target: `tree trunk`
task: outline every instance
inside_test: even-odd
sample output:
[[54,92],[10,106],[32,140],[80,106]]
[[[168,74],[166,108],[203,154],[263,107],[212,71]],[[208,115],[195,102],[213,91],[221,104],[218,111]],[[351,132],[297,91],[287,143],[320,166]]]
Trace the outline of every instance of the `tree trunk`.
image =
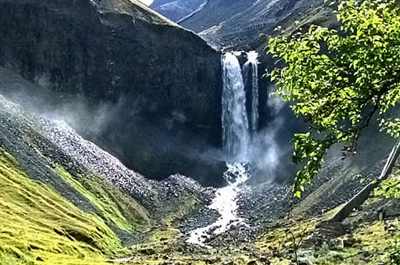
[[396,161],[400,154],[400,140],[398,140],[391,152],[382,171],[380,175],[377,179],[366,186],[348,202],[340,209],[340,211],[335,214],[329,221],[334,222],[340,222],[344,220],[353,210],[353,209],[357,208],[366,201],[372,191],[384,180],[388,178]]

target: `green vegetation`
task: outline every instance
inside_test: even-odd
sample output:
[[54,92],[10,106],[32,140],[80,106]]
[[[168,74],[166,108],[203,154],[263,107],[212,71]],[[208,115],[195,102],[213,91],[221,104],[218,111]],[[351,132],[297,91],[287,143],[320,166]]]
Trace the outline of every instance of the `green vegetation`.
[[60,166],[58,166],[55,170],[63,179],[78,191],[92,203],[100,213],[103,218],[111,224],[122,230],[129,232],[133,232],[135,228],[141,230],[149,229],[150,222],[145,209],[131,199],[126,197],[111,184],[106,182],[106,181],[94,176],[88,176],[84,177],[79,175],[75,178]]
[[395,137],[400,136],[400,119],[391,116],[390,110],[400,101],[400,54],[398,50],[400,43],[400,10],[395,0],[360,1],[341,0],[338,9],[338,21],[342,23],[340,30],[336,30],[312,26],[305,32],[299,32],[289,37],[285,36],[270,39],[268,52],[279,59],[277,68],[271,72],[271,77],[278,85],[277,94],[286,100],[296,102],[292,107],[295,114],[306,118],[311,123],[310,132],[295,135],[293,141],[295,149],[293,156],[295,162],[304,164],[304,168],[298,172],[294,188],[295,195],[300,196],[306,183],[310,182],[316,176],[324,162],[324,156],[329,148],[336,143],[345,143],[344,157],[354,153],[356,149],[356,143],[363,129],[369,125],[373,117],[377,116],[382,130]]
[[[338,20],[342,25],[339,30],[335,30],[311,25],[308,29],[301,29],[290,36],[283,35],[269,40],[269,53],[278,59],[277,63],[278,67],[270,73],[271,77],[277,84],[277,94],[286,100],[294,102],[292,109],[296,115],[304,117],[310,124],[309,132],[294,135],[293,141],[294,147],[293,160],[305,166],[298,172],[293,190],[297,196],[301,196],[305,184],[310,183],[322,167],[325,155],[330,147],[337,143],[344,143],[343,156],[346,157],[356,152],[357,142],[363,130],[376,118],[381,130],[396,138],[400,138],[400,120],[394,110],[400,100],[400,55],[398,47],[400,46],[400,9],[397,1],[393,0],[362,1],[346,0],[338,0]],[[353,243],[346,247],[339,244],[313,248],[307,256],[316,264],[378,264],[385,261],[400,265],[400,245],[392,240],[400,238],[399,229],[389,230],[389,226],[398,227],[397,219],[358,224],[353,232],[338,240]],[[400,198],[400,175],[398,169],[394,176],[383,182],[366,204],[378,203],[384,198]],[[293,229],[292,236],[296,239],[307,234],[309,229],[303,231],[301,221]],[[261,247],[268,247],[264,240],[277,241],[276,237],[279,229],[263,238]],[[280,240],[278,244],[286,245],[291,243]],[[314,226],[317,220],[305,222]]]
[[[399,223],[398,218],[390,218],[380,221],[366,221],[359,223],[357,217],[352,225],[356,227],[352,232],[336,239],[337,246],[329,246],[325,245],[318,247],[314,253],[316,264],[321,264],[332,265],[337,264],[341,265],[360,264],[399,264],[393,261],[393,257],[397,257],[400,252],[397,252],[394,240],[400,238]],[[374,203],[385,200],[386,195],[382,195],[378,190],[371,198]],[[354,216],[360,215],[365,217],[367,210],[353,213]],[[386,181],[377,189],[379,190],[386,185]],[[375,216],[377,218],[376,210],[374,210]],[[372,202],[366,202],[367,205]]]
[[177,205],[177,209],[173,212],[172,212],[161,221],[161,227],[156,229],[151,234],[150,238],[149,243],[142,245],[134,246],[135,252],[150,248],[154,251],[160,252],[164,252],[169,250],[173,244],[177,243],[180,238],[182,237],[182,233],[176,228],[177,223],[184,217],[188,215],[194,209],[198,202],[197,198],[189,194],[180,198],[179,197],[179,202]]
[[379,188],[375,190],[375,196],[379,196],[387,198],[393,198],[400,199],[400,172],[397,172],[397,174],[388,179],[383,182]]
[[73,265],[84,264],[103,264],[107,256],[124,255],[120,241],[111,229],[96,215],[82,212],[52,189],[45,185],[31,180],[20,168],[16,160],[2,149],[0,150],[0,264],[69,264]]
[[[399,264],[394,262],[389,262],[399,256],[398,248],[398,244],[393,244],[393,239],[400,238],[399,223],[397,218],[386,219],[385,221],[361,221],[369,213],[366,211],[355,212],[353,215],[354,220],[347,225],[354,228],[349,230],[344,236],[336,237],[327,235],[322,241],[314,241],[314,238],[318,239],[318,233],[315,234],[319,225],[328,220],[340,207],[325,214],[325,215],[301,221],[294,222],[281,227],[275,228],[261,236],[257,239],[256,246],[262,251],[268,253],[274,264],[286,265],[291,264],[295,258],[294,251],[296,248],[297,262],[313,262],[310,264],[327,265],[357,265],[368,264],[372,265],[381,264]],[[385,199],[380,195],[375,195],[374,201]]]
[[261,250],[265,252],[272,252],[280,251],[286,249],[293,248],[293,244],[300,245],[304,238],[310,235],[316,228],[318,224],[327,220],[333,216],[340,208],[340,206],[321,216],[311,219],[304,220],[300,221],[293,221],[285,226],[281,227],[275,228],[259,237],[256,242],[256,246]]
[[[132,259],[126,261],[122,260],[116,264],[165,264],[165,262],[174,262],[171,264],[206,264],[207,256],[197,255],[190,255],[177,250],[182,234],[176,227],[178,222],[195,208],[198,202],[197,198],[190,194],[176,198],[177,208],[169,213],[154,230],[150,231],[149,219],[144,209],[132,200],[126,197],[108,183],[94,176],[73,175],[60,166],[55,167],[55,172],[70,185],[86,198],[96,209],[100,217],[94,213],[86,213],[76,207],[64,198],[56,191],[43,183],[34,181],[21,169],[17,161],[1,148],[0,151],[0,264],[14,265],[23,265],[27,264],[36,265],[96,265],[109,264],[107,260],[114,257],[128,257],[133,255]],[[110,225],[126,231],[140,232],[148,235],[149,239],[148,243],[139,244],[125,249],[115,233],[111,230]]]
[[189,193],[183,196],[178,197],[176,202],[170,203],[176,205],[176,209],[163,218],[158,226],[153,230],[149,232],[149,239],[146,243],[134,245],[129,248],[130,252],[133,253],[133,257],[129,262],[129,264],[135,264],[139,265],[146,264],[152,265],[161,264],[181,264],[206,265],[204,261],[206,257],[192,253],[191,255],[179,249],[179,244],[183,236],[181,232],[177,227],[179,221],[193,211],[198,203],[198,199]]

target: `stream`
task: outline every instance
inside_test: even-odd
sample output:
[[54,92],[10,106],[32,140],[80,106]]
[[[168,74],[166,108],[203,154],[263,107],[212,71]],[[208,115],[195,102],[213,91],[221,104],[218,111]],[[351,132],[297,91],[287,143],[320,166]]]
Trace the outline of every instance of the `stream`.
[[224,178],[230,183],[225,187],[218,189],[212,202],[208,207],[209,208],[217,211],[220,216],[215,222],[205,227],[196,229],[191,232],[186,242],[200,245],[204,247],[208,247],[205,242],[211,237],[228,231],[231,227],[241,225],[246,225],[245,221],[239,217],[237,212],[238,206],[237,201],[241,186],[245,181],[249,179],[249,174],[245,163],[227,163],[228,170],[224,174]]

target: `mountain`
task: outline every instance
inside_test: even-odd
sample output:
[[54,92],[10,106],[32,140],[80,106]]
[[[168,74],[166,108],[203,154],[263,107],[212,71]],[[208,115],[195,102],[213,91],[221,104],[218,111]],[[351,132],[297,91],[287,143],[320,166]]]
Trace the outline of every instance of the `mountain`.
[[[396,139],[381,135],[374,120],[358,139],[357,155],[342,159],[343,145],[335,145],[326,156],[324,166],[312,184],[306,186],[302,198],[294,197],[291,188],[297,166],[290,161],[291,146],[289,140],[295,132],[303,130],[309,125],[292,114],[287,103],[269,95],[274,88],[268,79],[262,78],[265,67],[275,64],[268,56],[260,57],[260,65],[245,52],[237,52],[227,57],[209,46],[202,38],[160,15],[135,0],[0,0],[0,265],[14,265],[197,264],[246,265],[269,264],[390,264],[398,255],[400,203],[397,190],[391,194],[386,191],[399,187],[400,161],[394,161],[390,177],[371,193],[355,199],[364,202],[342,206],[376,182],[382,171],[392,167],[385,164]],[[259,37],[257,31],[272,35],[272,27],[282,24],[284,34],[289,34],[316,21],[327,24],[336,23],[326,5],[306,9],[312,1],[241,1],[211,0],[206,2],[157,0],[153,4],[163,6],[183,24],[188,23],[214,46],[262,51],[268,36]],[[221,121],[228,128],[231,142],[241,141],[251,163],[231,159],[225,166],[226,155],[221,150]],[[246,125],[248,116],[260,118],[251,129]],[[333,218],[343,209],[351,209],[340,218]],[[203,186],[227,184],[219,189]],[[184,3],[183,9],[174,14],[174,9]],[[246,27],[253,22],[261,23],[259,27]],[[261,24],[268,17],[272,23]]]
[[[210,43],[219,48],[228,47],[242,47],[246,49],[256,49],[260,45],[265,43],[265,38],[258,36],[262,33],[268,35],[273,34],[273,30],[279,26],[284,28],[288,28],[292,26],[296,20],[300,20],[307,24],[311,23],[329,25],[335,24],[335,18],[333,14],[333,10],[322,0],[260,0],[256,1],[250,0],[210,0],[201,8],[199,3],[197,3],[197,11],[185,19],[179,19],[179,24],[184,27],[192,30],[196,32]],[[175,12],[173,8],[167,9],[162,9],[160,2],[156,1],[150,6],[165,16],[170,17],[176,21],[171,15]],[[183,5],[183,1],[174,1],[174,5]],[[194,5],[197,1],[188,1]]]
[[[198,36],[178,26],[138,1],[122,0],[86,0],[67,2],[63,0],[50,1],[26,0],[19,1],[5,0],[0,3],[0,65],[21,75],[38,86],[59,93],[60,99],[52,101],[61,105],[69,102],[68,119],[79,132],[119,157],[125,164],[149,177],[161,179],[178,172],[190,175],[208,184],[216,182],[210,175],[219,175],[221,165],[202,160],[203,146],[216,147],[220,146],[220,97],[222,89],[220,55]],[[186,150],[193,150],[189,157]]]
[[190,1],[174,0],[173,1],[169,0],[156,0],[150,5],[154,10],[174,21],[178,21],[184,18],[199,9],[203,5],[208,2],[205,0],[194,0]]

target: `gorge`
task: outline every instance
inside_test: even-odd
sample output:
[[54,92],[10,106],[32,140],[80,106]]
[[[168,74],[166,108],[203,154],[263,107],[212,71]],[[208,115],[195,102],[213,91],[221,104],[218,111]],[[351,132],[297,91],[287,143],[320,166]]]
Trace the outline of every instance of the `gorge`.
[[14,265],[193,264],[251,265],[258,264],[290,265],[295,264],[388,264],[386,254],[394,238],[400,238],[399,226],[400,204],[397,198],[388,197],[381,191],[398,184],[399,163],[392,170],[393,182],[386,182],[344,220],[332,222],[331,217],[349,200],[379,176],[395,140],[379,133],[380,128],[375,120],[359,136],[356,154],[343,159],[342,153],[346,145],[335,144],[324,157],[325,163],[312,184],[306,186],[300,199],[291,192],[297,171],[305,165],[292,162],[293,145],[291,140],[295,134],[307,132],[313,125],[307,117],[295,116],[292,110],[294,102],[286,102],[275,95],[276,87],[268,74],[283,63],[265,52],[269,37],[281,34],[291,36],[306,31],[311,23],[337,29],[339,23],[332,14],[335,6],[318,0],[257,0],[156,0],[147,2],[135,0],[0,0],[0,265]]

